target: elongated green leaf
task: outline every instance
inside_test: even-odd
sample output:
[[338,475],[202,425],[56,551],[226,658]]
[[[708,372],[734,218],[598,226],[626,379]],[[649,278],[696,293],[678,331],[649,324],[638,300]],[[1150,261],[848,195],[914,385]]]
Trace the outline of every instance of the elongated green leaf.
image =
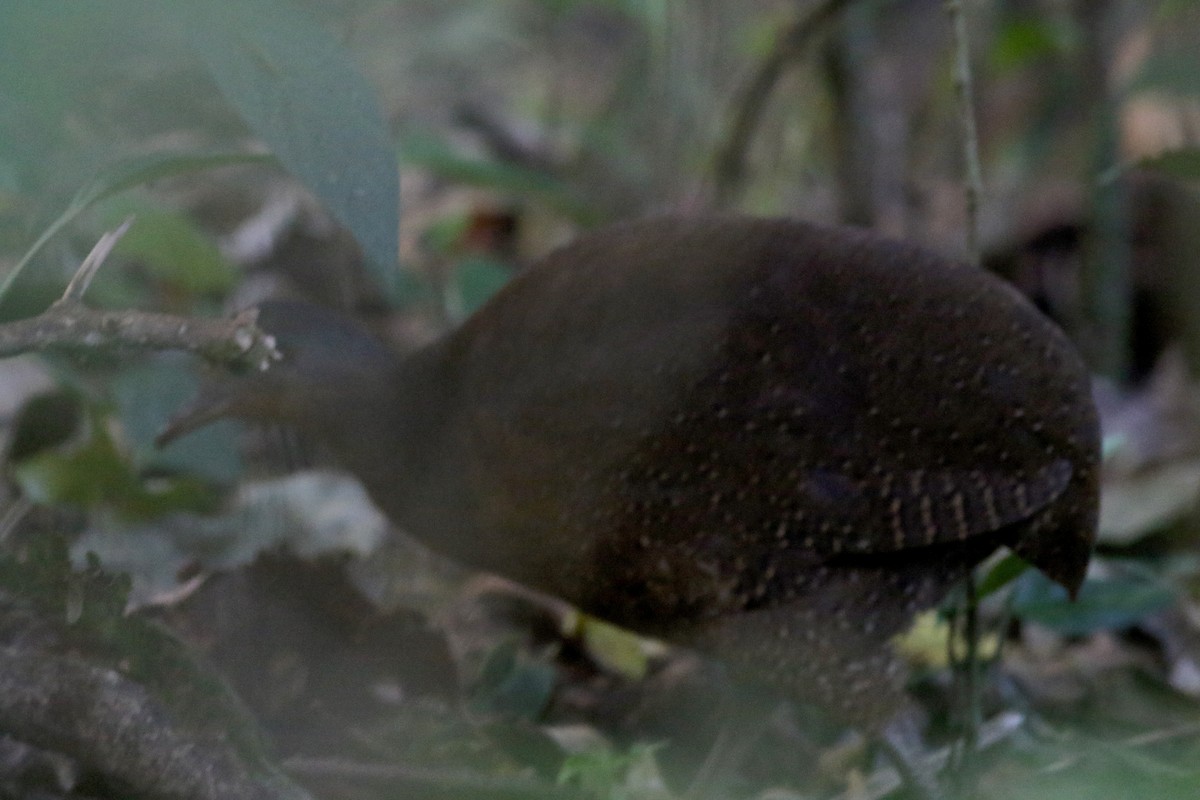
[[163,178],[217,167],[251,163],[266,164],[274,163],[274,159],[268,156],[239,153],[153,153],[119,161],[105,167],[77,191],[65,210],[46,228],[13,269],[9,272],[0,288],[0,301],[5,297],[13,284],[31,260],[51,238],[96,202],[130,188]]
[[1117,578],[1100,581],[1089,581],[1084,584],[1075,603],[1069,600],[1064,590],[1036,571],[1027,571],[1020,580],[1013,601],[1013,612],[1017,617],[1036,622],[1068,635],[1080,635],[1102,630],[1117,630],[1131,625],[1148,615],[1167,607],[1174,599],[1173,590],[1162,583],[1135,578]]
[[977,592],[980,599],[985,598],[1011,583],[1031,567],[1025,560],[1013,553],[1009,553],[1000,561],[990,568],[979,582]]
[[68,210],[80,211],[100,200],[131,188],[169,177],[226,166],[249,164],[273,165],[276,161],[270,156],[257,154],[241,153],[160,152],[130,157],[105,167],[88,183],[79,190],[68,206]]
[[291,5],[281,0],[256,0],[233,3],[200,0],[190,6],[189,27],[192,43],[227,99],[285,167],[304,182],[336,217],[355,235],[385,288],[393,291],[397,280],[399,187],[394,147],[371,87],[330,34]]
[[462,183],[511,193],[519,197],[532,197],[574,220],[584,224],[598,221],[598,213],[595,208],[577,197],[570,186],[554,176],[529,168],[488,159],[461,156],[438,137],[419,132],[407,132],[401,157],[404,164],[425,168],[446,179]]

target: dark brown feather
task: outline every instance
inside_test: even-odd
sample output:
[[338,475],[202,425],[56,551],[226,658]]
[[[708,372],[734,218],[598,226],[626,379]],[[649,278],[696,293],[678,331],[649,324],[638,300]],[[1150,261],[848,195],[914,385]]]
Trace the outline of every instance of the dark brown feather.
[[[669,218],[618,225],[588,235],[529,269],[451,336],[401,361],[361,343],[294,361],[274,413],[327,440],[389,516],[433,547],[459,559],[562,597],[593,614],[716,655],[743,673],[868,726],[882,724],[897,708],[900,673],[887,642],[995,548],[1007,544],[1073,593],[1082,581],[1094,535],[1097,506],[1098,427],[1085,369],[1064,336],[1005,283],[914,246],[859,232],[781,220]],[[261,323],[297,352],[324,347],[318,335],[288,333],[326,325],[297,306],[267,304]]]

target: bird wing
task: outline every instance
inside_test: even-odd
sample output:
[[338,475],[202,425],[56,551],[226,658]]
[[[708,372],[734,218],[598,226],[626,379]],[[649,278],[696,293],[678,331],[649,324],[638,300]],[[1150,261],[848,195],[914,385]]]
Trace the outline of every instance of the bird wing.
[[844,552],[865,554],[887,552],[966,540],[1031,519],[1057,499],[1067,487],[1074,470],[1066,458],[1057,458],[1030,472],[975,469],[914,469],[884,472],[863,481],[817,469],[803,473],[796,487],[796,507],[792,522],[802,545],[827,554]]

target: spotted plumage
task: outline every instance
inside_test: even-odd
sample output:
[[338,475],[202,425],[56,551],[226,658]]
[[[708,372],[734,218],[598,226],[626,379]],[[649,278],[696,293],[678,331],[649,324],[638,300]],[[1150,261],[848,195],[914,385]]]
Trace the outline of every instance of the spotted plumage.
[[618,225],[587,235],[527,270],[456,332],[417,353],[399,359],[319,312],[283,303],[263,306],[261,324],[277,336],[286,359],[268,374],[243,381],[230,412],[280,416],[324,438],[392,519],[437,550],[572,601],[591,613],[724,659],[739,673],[870,728],[885,721],[898,705],[901,673],[887,642],[995,548],[1007,544],[1073,593],[1082,581],[1095,529],[1099,433],[1085,369],[1061,333],[1000,280],[915,247],[864,233],[779,220],[669,218]]

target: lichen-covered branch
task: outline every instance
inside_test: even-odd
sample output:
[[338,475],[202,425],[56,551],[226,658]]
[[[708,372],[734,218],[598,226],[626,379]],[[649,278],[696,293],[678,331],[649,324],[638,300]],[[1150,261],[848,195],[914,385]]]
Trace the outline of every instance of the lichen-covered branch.
[[82,297],[99,267],[128,228],[131,220],[126,220],[120,227],[102,236],[82,263],[59,300],[37,316],[0,325],[0,358],[41,350],[106,351],[133,349],[156,350],[183,350],[200,356],[211,362],[235,369],[266,369],[278,356],[273,339],[256,328],[256,311],[247,310],[230,319],[193,318],[130,310],[112,311],[92,309],[82,303]]
[[95,310],[76,302],[60,301],[38,316],[0,325],[0,357],[7,357],[27,352],[44,350],[95,351],[130,349],[160,350],[175,349],[193,353],[213,362],[236,368],[265,369],[277,356],[272,339],[257,329],[253,309],[227,319],[192,318],[149,312]]

